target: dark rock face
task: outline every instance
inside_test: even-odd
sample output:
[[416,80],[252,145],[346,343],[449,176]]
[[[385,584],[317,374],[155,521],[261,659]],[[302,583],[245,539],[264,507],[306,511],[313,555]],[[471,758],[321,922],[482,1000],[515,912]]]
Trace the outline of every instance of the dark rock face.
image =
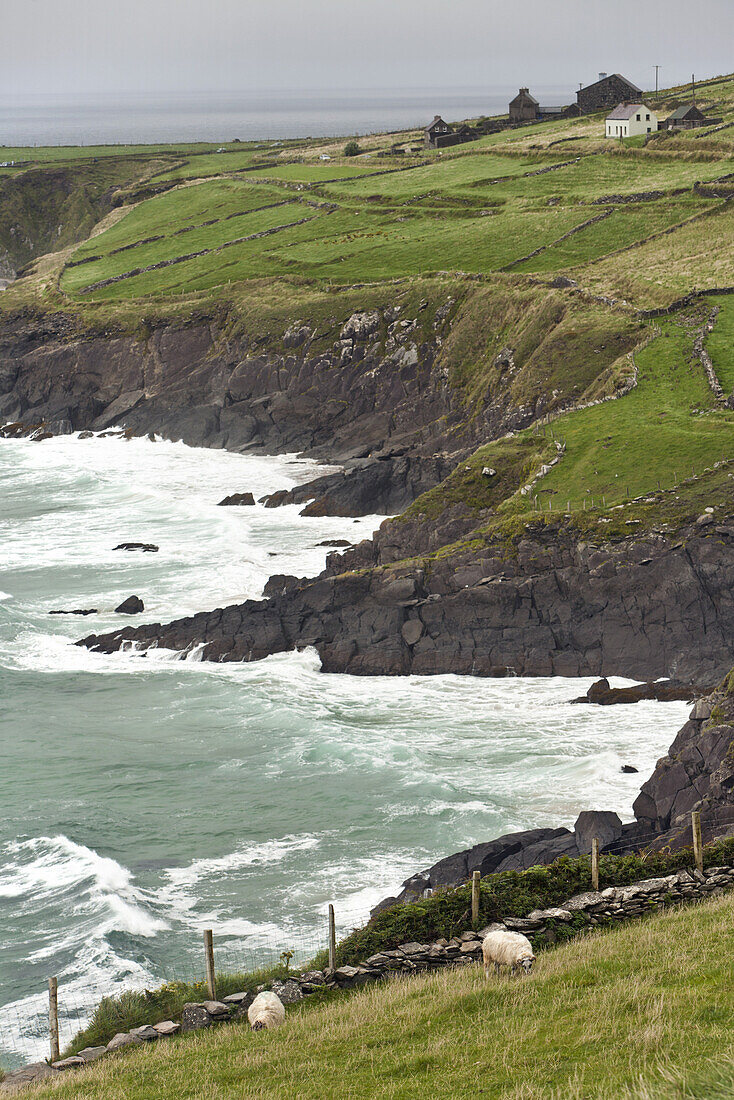
[[288,491],[281,491],[261,498],[266,507],[275,507],[288,504],[306,504],[301,515],[316,516],[357,516],[375,513],[388,514],[400,512],[421,494],[439,484],[453,469],[456,460],[443,456],[391,455],[377,455],[376,460],[357,459],[347,462],[345,471],[323,476]]
[[57,616],[60,615],[67,615],[86,616],[99,613],[97,609],[76,609],[72,610],[53,610],[49,612],[49,615]]
[[417,565],[368,568],[352,572],[353,552],[329,555],[326,572],[312,580],[283,579],[267,587],[267,598],[196,615],[163,626],[155,624],[84,639],[85,646],[113,653],[127,640],[179,650],[203,643],[205,660],[252,661],[273,653],[316,646],[324,671],[367,675],[388,674],[561,675],[565,676],[617,674],[635,679],[674,675],[680,680],[709,685],[721,678],[731,664],[731,624],[734,620],[734,555],[721,553],[720,541],[695,528],[679,532],[675,543],[657,535],[593,547],[580,542],[563,526],[535,538],[531,524],[512,552],[497,543],[432,562],[430,572]]
[[687,684],[682,684],[671,681],[659,681],[640,684],[622,688],[611,688],[609,682],[605,677],[591,685],[586,694],[572,701],[576,703],[588,703],[600,705],[629,704],[644,700],[670,701],[681,700],[688,701],[700,692]]
[[255,500],[254,495],[250,492],[238,493],[229,495],[219,502],[219,506],[255,506]]
[[592,838],[598,838],[602,849],[622,837],[622,822],[616,813],[609,811],[583,811],[576,822],[574,832],[577,849],[582,854],[590,854],[592,847]]
[[704,839],[717,829],[734,823],[734,696],[730,676],[717,691],[695,703],[689,718],[673,742],[667,755],[659,761],[650,779],[644,784],[634,806],[635,815],[642,824],[662,831],[688,828],[690,811],[701,810]]
[[124,600],[115,610],[116,613],[128,615],[135,615],[143,612],[145,609],[143,601],[138,596],[134,595]]
[[394,905],[414,901],[436,888],[457,886],[470,879],[474,871],[478,870],[483,875],[506,870],[519,870],[542,863],[549,862],[563,854],[579,855],[573,835],[568,829],[538,828],[521,832],[506,834],[494,840],[480,844],[440,860],[430,868],[405,880],[402,890],[397,896],[384,899],[372,911],[371,916]]
[[137,542],[125,542],[119,544],[112,549],[117,550],[122,550],[130,552],[135,551],[154,553],[159,551],[159,547],[154,544],[141,543]]

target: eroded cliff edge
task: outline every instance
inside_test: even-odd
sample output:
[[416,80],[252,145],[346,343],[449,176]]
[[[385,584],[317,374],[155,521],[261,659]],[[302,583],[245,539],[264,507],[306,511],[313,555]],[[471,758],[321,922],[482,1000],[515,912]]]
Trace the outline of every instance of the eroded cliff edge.
[[709,695],[697,701],[666,754],[659,761],[634,803],[635,820],[624,824],[613,810],[581,812],[573,828],[538,828],[507,834],[445,857],[405,880],[398,895],[383,899],[372,911],[373,915],[396,904],[409,903],[437,889],[457,886],[469,880],[475,870],[484,875],[551,863],[559,857],[589,855],[593,836],[599,839],[601,851],[622,855],[648,850],[692,846],[691,811],[700,812],[704,844],[734,834],[734,670]]
[[[315,646],[325,671],[367,675],[455,673],[481,675],[622,675],[637,679],[667,677],[703,685],[714,683],[731,664],[734,568],[734,514],[707,529],[685,528],[672,539],[660,534],[592,546],[577,537],[566,523],[529,525],[515,545],[489,541],[425,561],[358,568],[314,579],[272,578],[265,590],[268,598],[197,615],[165,625],[154,624],[85,639],[84,645],[108,653],[133,643],[143,650],[152,645],[183,651],[200,645],[202,658],[221,661],[252,661],[276,652]],[[330,557],[330,568],[340,570],[350,552]],[[374,542],[363,549],[372,554]]]
[[[542,432],[513,434],[550,413],[627,393],[634,349],[647,332],[639,320],[580,299],[570,289],[435,280],[305,297],[299,321],[292,321],[293,302],[270,314],[261,301],[257,317],[225,309],[174,321],[142,318],[133,333],[68,313],[21,312],[5,316],[0,343],[0,418],[60,431],[121,425],[132,435],[154,431],[193,444],[263,452],[299,451],[345,464],[345,471],[284,495],[317,515],[408,511],[385,523],[372,541],[331,558],[319,578],[272,577],[264,598],[167,624],[153,624],[83,641],[108,652],[130,643],[197,651],[208,660],[249,661],[282,651],[315,646],[325,670],[359,674],[622,675],[643,679],[665,676],[707,687],[731,665],[734,508],[722,503],[703,516],[698,497],[666,522],[664,503],[653,498],[633,512],[541,516],[501,509],[525,484],[562,457],[562,444]],[[485,464],[487,447],[498,445],[496,468]]]

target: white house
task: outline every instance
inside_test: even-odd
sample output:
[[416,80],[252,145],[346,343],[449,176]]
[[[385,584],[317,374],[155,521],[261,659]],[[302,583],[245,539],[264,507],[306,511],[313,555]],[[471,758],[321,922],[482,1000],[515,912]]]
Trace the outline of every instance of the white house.
[[606,138],[621,138],[649,134],[658,130],[658,120],[656,114],[647,105],[640,103],[633,104],[621,103],[606,117]]

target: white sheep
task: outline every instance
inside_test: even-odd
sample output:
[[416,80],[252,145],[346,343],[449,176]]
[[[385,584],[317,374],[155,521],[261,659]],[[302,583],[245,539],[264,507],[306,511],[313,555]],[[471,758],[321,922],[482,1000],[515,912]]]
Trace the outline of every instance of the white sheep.
[[271,991],[263,991],[257,995],[248,1009],[248,1019],[252,1030],[273,1029],[283,1024],[285,1020],[285,1009],[279,997]]
[[488,933],[483,940],[482,948],[485,976],[489,979],[489,968],[492,962],[498,975],[503,964],[509,966],[513,975],[521,968],[527,973],[531,970],[535,957],[530,941],[521,933],[499,929]]

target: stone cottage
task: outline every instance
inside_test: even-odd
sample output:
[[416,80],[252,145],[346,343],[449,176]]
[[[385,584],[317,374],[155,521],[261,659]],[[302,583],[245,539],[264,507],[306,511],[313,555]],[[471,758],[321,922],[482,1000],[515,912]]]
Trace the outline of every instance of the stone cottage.
[[539,103],[529,92],[527,87],[519,88],[519,94],[509,103],[509,118],[511,126],[534,121],[538,118],[538,111]]
[[619,103],[628,102],[639,99],[643,93],[638,87],[618,73],[612,74],[600,73],[597,81],[579,90],[576,94],[578,105],[585,114],[608,108],[612,108]]

